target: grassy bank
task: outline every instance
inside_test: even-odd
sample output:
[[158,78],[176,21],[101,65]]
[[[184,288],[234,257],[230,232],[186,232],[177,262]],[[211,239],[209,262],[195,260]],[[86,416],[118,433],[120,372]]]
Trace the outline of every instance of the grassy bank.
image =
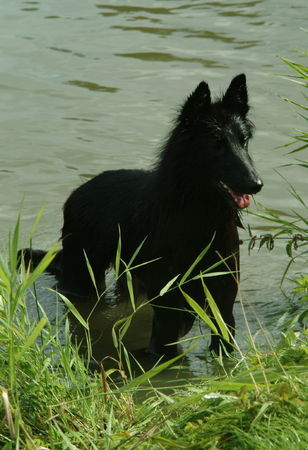
[[151,385],[151,378],[170,363],[165,363],[134,378],[120,366],[116,369],[105,371],[102,365],[96,373],[90,372],[85,361],[79,356],[77,347],[71,343],[67,317],[63,316],[64,336],[59,336],[59,324],[51,323],[44,312],[40,311],[40,320],[34,322],[29,319],[25,296],[45,266],[53,256],[52,251],[34,273],[16,271],[16,257],[17,239],[13,238],[11,245],[10,260],[7,265],[1,258],[0,268],[1,280],[0,331],[0,381],[2,397],[0,412],[0,438],[1,448],[49,448],[53,449],[164,448],[245,448],[249,449],[288,448],[305,449],[308,445],[308,438],[305,426],[305,380],[307,349],[304,342],[304,333],[297,319],[287,325],[288,331],[282,332],[280,342],[267,352],[254,348],[243,357],[233,360],[228,369],[223,367],[224,361],[218,359],[216,363],[221,365],[223,375],[218,377],[204,377],[175,388],[156,388]]
[[[122,357],[126,362],[126,370],[119,362],[113,369],[105,370],[102,364],[96,372],[89,371],[88,362],[91,355],[91,344],[88,345],[88,358],[82,358],[71,340],[67,313],[56,323],[50,320],[37,300],[35,282],[54,256],[57,246],[51,250],[33,273],[23,269],[17,269],[17,257],[19,226],[18,221],[8,246],[9,257],[0,256],[0,444],[3,449],[27,448],[74,449],[156,449],[167,448],[224,449],[308,449],[307,416],[307,344],[304,323],[305,311],[295,316],[281,327],[280,338],[274,346],[269,343],[267,351],[253,346],[245,355],[238,355],[228,362],[218,358],[212,363],[220,366],[222,375],[203,377],[172,388],[154,387],[153,378],[171,363],[163,363],[136,377],[132,375],[128,356],[122,347]],[[304,256],[307,252],[307,218],[297,214],[287,221],[265,208],[261,216],[275,225],[275,233],[253,240],[271,247],[276,238],[286,236],[286,269],[298,254]],[[294,294],[299,302],[307,300],[308,276],[302,272],[294,279]],[[288,65],[296,72],[296,82],[307,83],[307,68],[288,61]],[[303,150],[307,144],[307,133],[302,132],[295,135],[295,150]],[[30,295],[36,307],[38,320],[33,321],[29,315],[27,299]],[[88,325],[68,301],[59,298],[83,325],[86,330]],[[293,187],[290,192],[305,206]],[[299,164],[307,164],[299,159]]]

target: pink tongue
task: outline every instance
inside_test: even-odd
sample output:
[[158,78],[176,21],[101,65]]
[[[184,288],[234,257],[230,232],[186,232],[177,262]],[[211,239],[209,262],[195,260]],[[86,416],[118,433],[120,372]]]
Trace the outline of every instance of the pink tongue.
[[246,208],[250,206],[250,195],[248,194],[240,194],[233,192],[235,191],[230,190],[230,192],[234,200],[239,208],[242,209]]

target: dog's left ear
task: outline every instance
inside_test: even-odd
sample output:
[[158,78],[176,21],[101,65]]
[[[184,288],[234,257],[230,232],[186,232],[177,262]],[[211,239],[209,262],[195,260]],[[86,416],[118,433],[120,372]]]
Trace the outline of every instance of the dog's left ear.
[[241,116],[245,116],[248,112],[249,108],[248,101],[248,96],[246,82],[246,78],[245,74],[239,74],[232,80],[222,100],[223,104],[230,110],[241,115]]

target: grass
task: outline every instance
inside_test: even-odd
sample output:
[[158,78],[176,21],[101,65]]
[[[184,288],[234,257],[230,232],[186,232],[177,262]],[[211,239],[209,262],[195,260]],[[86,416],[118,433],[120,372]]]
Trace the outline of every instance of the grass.
[[[297,320],[288,325],[288,331],[281,334],[281,339],[276,348],[269,347],[267,352],[252,347],[248,354],[233,359],[232,370],[226,368],[223,358],[216,359],[225,375],[192,380],[178,387],[154,387],[151,382],[154,377],[178,359],[162,363],[134,378],[130,366],[130,358],[120,338],[117,342],[126,363],[126,369],[121,362],[106,371],[101,363],[99,371],[93,372],[89,371],[88,362],[91,356],[91,346],[88,342],[88,357],[83,359],[71,339],[67,313],[53,325],[37,301],[38,321],[29,319],[26,296],[32,291],[35,299],[34,284],[48,263],[53,259],[57,246],[53,247],[33,273],[23,269],[17,271],[17,256],[19,225],[18,221],[10,242],[9,262],[0,257],[0,385],[1,389],[0,416],[0,448],[101,449],[220,448],[304,448],[308,446],[305,424],[305,377],[307,352],[302,331]],[[84,326],[86,331],[88,325],[66,299],[66,306]],[[296,286],[301,286],[301,278]],[[61,336],[58,331],[64,330]]]

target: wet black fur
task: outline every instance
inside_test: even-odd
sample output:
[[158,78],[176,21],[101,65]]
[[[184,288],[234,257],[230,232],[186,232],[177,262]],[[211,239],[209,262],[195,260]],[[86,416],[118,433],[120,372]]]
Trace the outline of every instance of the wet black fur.
[[[227,262],[229,269],[236,271],[239,265],[239,242],[237,228],[239,221],[237,206],[220,183],[222,181],[236,192],[250,194],[258,192],[262,186],[247,150],[248,140],[252,137],[253,126],[246,116],[249,110],[245,74],[234,77],[223,98],[212,102],[209,87],[202,81],[184,103],[153,170],[117,170],[104,172],[77,188],[70,196],[64,206],[64,223],[62,233],[63,248],[49,270],[57,275],[60,289],[69,294],[88,297],[93,288],[84,257],[85,250],[99,285],[107,268],[114,262],[119,236],[119,225],[121,230],[122,248],[121,257],[127,263],[141,242],[145,241],[134,263],[137,264],[159,258],[156,262],[141,267],[134,272],[142,282],[154,309],[153,329],[149,352],[170,357],[176,353],[176,346],[165,345],[176,341],[193,327],[194,316],[178,288],[159,297],[160,289],[176,275],[185,273],[203,249],[213,239],[210,249],[203,259],[195,268],[191,276],[196,275],[221,259],[233,255]],[[235,325],[232,311],[237,291],[237,282],[234,275],[229,274],[220,277],[206,278],[206,283],[220,310],[222,316],[233,335]],[[183,289],[201,305],[205,306],[205,296],[200,280],[187,283]],[[221,341],[218,335],[212,335],[210,348],[218,353]],[[39,260],[43,254],[33,251],[34,259]],[[29,250],[24,250],[25,260],[30,259]],[[231,350],[232,346],[225,344],[226,350]],[[218,270],[227,270],[223,264]]]

